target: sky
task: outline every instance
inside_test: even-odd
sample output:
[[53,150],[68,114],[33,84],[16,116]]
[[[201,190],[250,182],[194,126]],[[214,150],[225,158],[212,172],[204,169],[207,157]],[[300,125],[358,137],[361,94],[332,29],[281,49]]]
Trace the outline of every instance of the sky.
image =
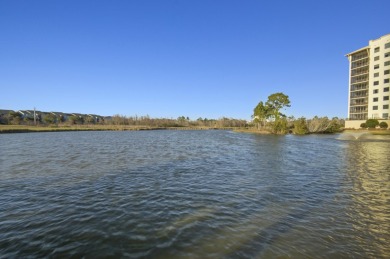
[[324,116],[346,118],[348,98],[348,61],[345,54],[368,45],[368,41],[390,33],[390,0],[329,0],[325,1],[281,0],[264,1],[258,0],[48,0],[0,0],[0,109],[22,110],[35,108],[42,111],[48,111],[88,113],[106,116],[117,114],[128,116],[148,116],[156,118],[174,118],[184,116],[194,120],[200,117],[217,119],[222,117],[250,119],[254,108],[261,101],[266,101],[270,94],[281,92],[289,96],[291,106],[282,112],[289,116],[300,117]]

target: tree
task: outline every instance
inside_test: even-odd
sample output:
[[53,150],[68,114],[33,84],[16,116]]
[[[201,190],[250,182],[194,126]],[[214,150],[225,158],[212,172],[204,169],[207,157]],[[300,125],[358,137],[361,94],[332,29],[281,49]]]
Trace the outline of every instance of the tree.
[[261,100],[258,104],[254,109],[253,117],[254,121],[259,128],[259,125],[264,126],[266,120],[271,117],[274,119],[272,123],[266,123],[270,126],[270,130],[274,133],[280,134],[283,133],[283,134],[288,132],[289,124],[288,120],[287,120],[285,115],[280,112],[281,109],[285,107],[290,107],[290,101],[288,96],[280,92],[272,94],[268,97],[268,101],[264,104]]
[[366,121],[366,125],[368,128],[372,128],[372,129],[377,127],[379,125],[379,121],[376,119],[369,119]]
[[20,124],[20,123],[22,120],[22,114],[18,112],[11,111],[8,116],[8,121],[12,124],[16,125]]
[[272,94],[268,97],[266,104],[270,114],[274,117],[275,121],[279,119],[281,116],[285,116],[281,113],[280,114],[280,110],[285,107],[290,107],[290,101],[288,95],[286,95],[280,92]]
[[83,124],[84,121],[82,117],[75,115],[73,115],[68,118],[69,123],[73,125],[74,124]]
[[254,112],[253,116],[254,120],[258,125],[261,124],[261,126],[265,126],[264,125],[265,120],[269,117],[269,110],[267,106],[266,107],[262,101],[261,100],[255,108],[254,107]]
[[86,116],[85,121],[87,124],[94,124],[95,122],[95,118],[93,116],[89,115],[90,116]]
[[49,124],[53,124],[57,122],[57,118],[54,114],[48,113],[50,114],[46,114],[43,119],[45,123]]
[[366,123],[361,123],[360,126],[362,128],[367,128],[367,127]]
[[383,129],[387,129],[388,128],[388,124],[385,122],[383,121],[379,123],[380,128]]

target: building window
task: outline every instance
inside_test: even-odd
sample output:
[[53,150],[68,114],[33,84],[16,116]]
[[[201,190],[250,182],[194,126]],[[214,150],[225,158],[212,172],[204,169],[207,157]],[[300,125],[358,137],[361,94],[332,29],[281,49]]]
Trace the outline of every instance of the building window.
[[379,81],[374,81],[373,85],[376,86],[374,85],[379,85]]
[[385,70],[384,73],[384,75],[389,74],[390,74],[390,70]]
[[385,59],[386,57],[390,57],[390,52],[388,52],[384,54]]
[[389,87],[385,87],[387,88],[384,88],[384,92],[389,92]]
[[378,73],[374,73],[374,77],[379,77],[379,71]]
[[384,64],[384,66],[386,66],[390,65],[390,61],[386,61]]
[[374,56],[374,61],[380,60],[378,59],[381,57],[377,56],[375,58]]
[[389,83],[390,81],[390,79],[384,79],[384,83]]
[[388,43],[385,44],[385,49],[390,48],[390,42]]
[[389,109],[389,105],[383,105],[383,109]]
[[378,110],[378,106],[373,106],[373,110]]
[[376,53],[380,51],[380,47],[378,47],[374,49],[375,54]]
[[377,94],[379,91],[380,90],[377,89],[373,90],[373,94]]
[[379,69],[379,64],[375,65],[374,64],[374,69]]
[[388,113],[383,113],[382,118],[384,119],[388,119]]
[[374,97],[376,98],[373,98],[373,102],[378,102],[378,97]]
[[384,96],[383,99],[384,101],[389,100],[389,96]]

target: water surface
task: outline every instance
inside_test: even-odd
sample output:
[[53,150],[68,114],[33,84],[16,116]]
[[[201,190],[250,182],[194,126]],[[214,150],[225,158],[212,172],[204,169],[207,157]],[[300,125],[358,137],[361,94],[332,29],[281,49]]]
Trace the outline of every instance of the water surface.
[[390,258],[390,138],[386,136],[366,136],[359,140],[346,135],[286,136],[253,135],[225,131],[141,131],[136,132],[82,132],[7,134],[0,134],[0,257],[80,257],[91,258],[102,257],[155,258],[266,258],[273,257],[314,258]]

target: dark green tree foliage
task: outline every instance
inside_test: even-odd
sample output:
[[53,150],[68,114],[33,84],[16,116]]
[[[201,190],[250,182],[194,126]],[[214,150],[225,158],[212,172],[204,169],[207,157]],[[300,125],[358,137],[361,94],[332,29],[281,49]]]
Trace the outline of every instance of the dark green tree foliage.
[[367,128],[367,127],[366,123],[361,123],[360,126],[362,128]]
[[379,125],[379,121],[376,119],[369,119],[366,121],[366,125],[367,127],[372,129],[377,127]]
[[388,128],[388,124],[385,122],[383,121],[379,123],[379,127],[382,129],[387,129]]
[[290,107],[290,101],[288,96],[280,92],[279,93],[275,93],[269,96],[267,101],[266,104],[270,114],[274,117],[275,121],[279,119],[281,116],[285,116],[281,113],[280,114],[280,110],[285,107]]
[[286,107],[290,107],[290,101],[288,96],[280,92],[277,93],[271,94],[268,98],[267,102],[264,104],[261,100],[258,104],[254,109],[253,117],[255,122],[258,126],[258,128],[260,124],[263,128],[266,124],[266,120],[272,118],[273,122],[267,124],[270,128],[268,129],[272,132],[276,134],[283,134],[288,133],[288,122],[285,115],[280,112],[280,110]]
[[267,118],[269,118],[270,114],[269,113],[269,108],[266,106],[264,104],[261,100],[255,108],[254,107],[254,112],[253,116],[254,118],[254,122],[258,124],[259,125],[264,126],[264,124]]

